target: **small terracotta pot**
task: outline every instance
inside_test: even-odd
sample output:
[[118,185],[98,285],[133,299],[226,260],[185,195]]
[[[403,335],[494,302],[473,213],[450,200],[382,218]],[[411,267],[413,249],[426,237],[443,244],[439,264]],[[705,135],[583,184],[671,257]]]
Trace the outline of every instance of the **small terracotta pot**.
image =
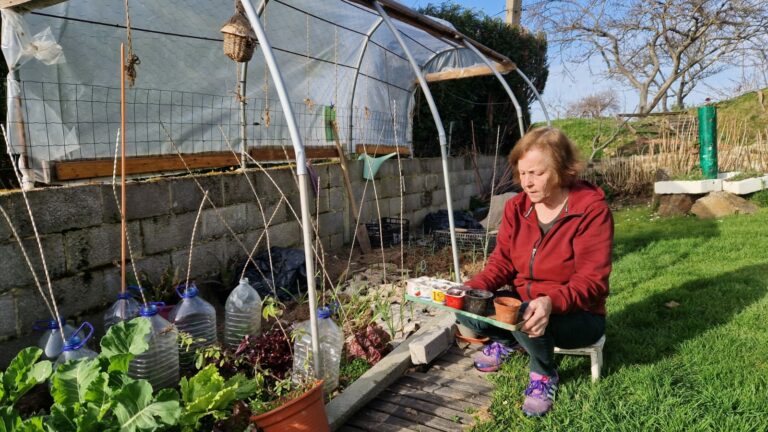
[[520,300],[512,297],[500,297],[493,300],[496,314],[496,320],[508,324],[516,324],[518,312],[522,303]]
[[465,292],[464,290],[454,288],[446,291],[445,297],[445,305],[452,308],[459,309],[459,310],[463,309]]
[[250,421],[265,432],[304,432],[308,431],[319,432],[330,432],[329,424],[325,410],[323,395],[323,381],[319,381],[314,388],[295,399],[289,401],[281,406],[261,415],[251,416]]

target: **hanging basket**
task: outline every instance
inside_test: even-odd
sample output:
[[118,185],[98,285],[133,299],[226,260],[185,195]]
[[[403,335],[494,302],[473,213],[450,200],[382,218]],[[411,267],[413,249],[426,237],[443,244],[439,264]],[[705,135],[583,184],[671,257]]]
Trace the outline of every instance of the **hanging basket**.
[[224,36],[224,54],[228,57],[237,62],[248,62],[252,58],[255,46],[256,37],[247,19],[244,14],[238,11],[227,22],[220,30]]

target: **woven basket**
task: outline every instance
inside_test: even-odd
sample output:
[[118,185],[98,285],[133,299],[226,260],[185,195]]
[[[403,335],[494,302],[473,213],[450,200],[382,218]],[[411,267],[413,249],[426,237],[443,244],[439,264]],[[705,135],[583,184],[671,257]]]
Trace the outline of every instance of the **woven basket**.
[[252,58],[255,46],[256,37],[246,17],[241,13],[235,13],[220,30],[224,35],[224,54],[228,57],[237,62],[247,62]]

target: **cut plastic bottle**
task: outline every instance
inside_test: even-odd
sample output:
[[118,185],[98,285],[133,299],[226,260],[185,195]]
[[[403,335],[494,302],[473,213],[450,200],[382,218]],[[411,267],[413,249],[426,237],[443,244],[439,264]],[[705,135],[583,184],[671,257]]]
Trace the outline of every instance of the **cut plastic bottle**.
[[105,312],[104,317],[104,322],[105,332],[112,326],[122,321],[127,321],[139,316],[140,304],[132,295],[130,291],[140,292],[141,288],[134,286],[129,286],[128,291],[119,293],[116,302],[111,305]]
[[66,323],[63,317],[58,320],[54,319],[36,321],[33,327],[34,330],[43,332],[37,344],[43,351],[43,358],[52,361],[57,359],[61,353],[65,343],[62,339],[61,334],[63,330],[65,340],[70,338],[76,329]]
[[258,293],[249,283],[248,278],[242,278],[238,286],[235,287],[227,299],[225,307],[225,326],[224,339],[227,346],[231,348],[236,348],[242,341],[246,335],[254,337],[260,334],[261,326],[262,300]]
[[310,381],[315,378],[324,380],[324,392],[328,394],[338,387],[340,362],[343,346],[343,333],[331,318],[331,310],[327,307],[322,307],[317,310],[318,320],[319,356],[320,370],[318,374],[313,374],[312,341],[309,320],[300,323],[294,331],[296,336],[294,344],[293,380],[297,382]]
[[199,292],[194,283],[190,283],[188,287],[181,283],[176,289],[182,300],[172,309],[169,315],[170,321],[175,324],[177,329],[190,335],[193,341],[190,347],[179,345],[179,355],[180,367],[184,370],[188,370],[193,366],[195,350],[213,345],[217,342],[216,323],[216,312],[212,305],[198,296]]
[[179,365],[178,332],[173,324],[158,315],[158,304],[162,305],[164,303],[153,303],[142,307],[139,313],[141,317],[149,321],[151,329],[146,338],[149,348],[143,353],[135,356],[129,365],[128,375],[135,379],[144,379],[150,382],[154,390],[173,387],[177,385],[179,380]]
[[[54,372],[60,365],[70,361],[86,358],[95,358],[98,354],[86,346],[89,339],[93,336],[94,330],[93,326],[87,322],[83,322],[81,326],[69,337],[63,347],[62,352],[58,357],[54,363],[53,368]],[[78,335],[87,328],[90,332],[82,338]]]

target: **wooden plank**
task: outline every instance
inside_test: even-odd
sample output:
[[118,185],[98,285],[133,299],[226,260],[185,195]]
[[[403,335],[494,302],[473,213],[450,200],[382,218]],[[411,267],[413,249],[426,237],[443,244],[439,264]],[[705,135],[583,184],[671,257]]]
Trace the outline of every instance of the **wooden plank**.
[[410,151],[408,148],[400,146],[381,145],[375,144],[357,144],[355,148],[355,153],[360,154],[367,154],[372,156],[383,155],[387,155],[393,153],[400,153],[401,155],[410,156]]
[[[293,162],[295,158],[295,153],[292,146],[282,147],[270,146],[264,147],[254,147],[249,149],[249,153],[256,161],[284,161]],[[307,159],[328,159],[338,157],[335,147],[329,146],[316,146],[312,147],[305,147],[305,154]]]
[[[102,159],[71,161],[59,161],[54,163],[54,175],[57,180],[70,180],[112,176],[114,160],[110,159]],[[134,174],[157,173],[171,171],[180,171],[185,170],[184,164],[177,154],[158,156],[132,157],[126,158],[126,174]],[[184,154],[184,160],[191,169],[222,167],[240,164],[239,158],[230,152],[218,152],[214,153]],[[118,168],[118,175],[121,173]]]
[[[187,170],[183,162],[191,169],[215,168],[240,165],[239,156],[228,151],[222,152],[183,154],[184,161],[177,155],[130,157],[126,159],[126,174],[130,175],[179,171]],[[60,161],[54,162],[54,175],[57,180],[73,180],[112,176],[114,160],[110,158],[73,161]],[[282,148],[272,147],[253,148],[248,152],[255,160],[264,161],[286,161],[286,155]],[[337,157],[335,147],[307,147],[305,151],[308,159],[325,159]],[[294,155],[293,148],[287,149],[289,161],[293,161]]]
[[496,320],[490,317],[487,317],[471,313],[466,311],[453,308],[434,302],[431,300],[421,298],[406,294],[405,296],[406,300],[424,305],[436,309],[458,314],[472,318],[500,328],[512,331],[517,331],[524,322],[524,320],[516,324],[507,324]]
[[423,381],[472,392],[476,391],[485,392],[491,392],[494,388],[493,384],[483,377],[484,378],[478,379],[473,378],[465,381],[464,376],[458,376],[458,378],[447,373],[443,374],[430,374],[418,372],[410,372],[404,376],[406,376]]
[[462,425],[429,413],[421,411],[409,406],[404,406],[378,398],[371,402],[370,407],[376,410],[391,414],[397,417],[413,422],[414,426],[419,425],[429,426],[434,429],[445,432],[457,432],[462,430]]
[[[465,68],[448,70],[426,74],[425,78],[428,83],[440,82],[444,81],[491,75],[493,74],[492,70],[488,67],[484,65],[480,65]],[[515,64],[497,64],[496,70],[502,74],[506,74],[515,69]]]
[[403,419],[388,413],[379,411],[372,409],[366,409],[356,414],[348,423],[367,431],[382,432],[440,432],[439,430],[423,425],[416,425],[411,421]]
[[380,394],[377,399],[411,409],[415,410],[423,414],[428,414],[436,418],[444,420],[446,422],[437,422],[433,425],[439,429],[444,427],[450,430],[455,430],[454,427],[472,423],[473,419],[470,415],[462,411],[406,396],[400,395],[385,391]]
[[[337,123],[333,120],[329,120],[329,125],[333,133],[335,146],[338,154],[340,167],[342,172],[345,188],[352,213],[353,220],[358,221],[360,215],[353,189],[352,188],[346,161],[346,157],[342,148],[338,135]],[[363,254],[371,253],[371,246],[366,224],[362,223],[356,226],[356,240]]]
[[455,394],[447,395],[442,395],[419,388],[412,387],[404,384],[395,384],[384,391],[389,392],[436,404],[465,412],[470,408],[473,410],[488,406],[473,400],[475,395],[464,393],[467,399],[462,398]]
[[[425,381],[420,381],[414,378],[408,376],[404,376],[397,382],[396,386],[406,386],[417,389],[444,397],[463,400],[483,407],[490,406],[491,398],[479,391],[473,386],[467,386],[467,390],[437,384],[433,384]],[[474,391],[469,391],[470,388]]]
[[65,0],[0,0],[0,8],[13,8],[17,11],[28,11],[37,9],[41,9],[52,5],[64,2]]

